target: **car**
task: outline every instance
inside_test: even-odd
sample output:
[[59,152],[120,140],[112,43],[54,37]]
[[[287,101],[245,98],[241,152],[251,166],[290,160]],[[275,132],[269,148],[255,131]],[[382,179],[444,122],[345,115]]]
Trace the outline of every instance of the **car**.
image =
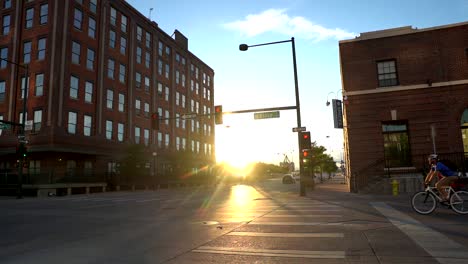
[[290,174],[285,174],[282,178],[282,183],[285,184],[292,184],[296,183],[296,181],[292,175]]

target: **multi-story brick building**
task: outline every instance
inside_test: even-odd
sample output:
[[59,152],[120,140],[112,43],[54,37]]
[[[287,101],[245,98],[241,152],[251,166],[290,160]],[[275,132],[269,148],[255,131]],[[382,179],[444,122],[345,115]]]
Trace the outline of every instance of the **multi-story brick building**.
[[[214,163],[214,119],[210,116],[213,112],[214,85],[213,80],[215,71],[188,50],[188,39],[176,30],[173,38],[123,0],[56,0],[40,1],[0,0],[0,18],[3,25],[0,39],[0,57],[29,67],[29,87],[27,99],[27,120],[33,120],[33,130],[25,132],[28,143],[28,181],[33,183],[54,182],[62,180],[75,181],[74,176],[89,176],[85,180],[103,180],[104,176],[114,172],[118,173],[118,164],[125,158],[128,145],[141,144],[144,149],[136,166],[147,170],[148,175],[177,177],[181,166],[193,171]],[[0,119],[20,123],[23,111],[22,87],[25,83],[25,69],[2,60],[0,67]],[[16,160],[17,130],[3,130],[0,139],[0,169],[13,173]],[[156,112],[160,118],[159,130],[152,130],[151,115]],[[185,120],[181,118],[184,113],[197,113],[197,118]]]
[[459,153],[456,162],[462,166],[466,166],[466,156],[462,154],[468,152],[468,22],[423,29],[404,27],[365,33],[354,39],[339,41],[343,92],[346,97],[344,108],[344,131],[347,172],[350,178],[351,191],[359,191],[378,177],[383,177],[402,172],[408,173],[412,171],[421,177],[421,170],[425,165],[427,155],[434,152],[443,155]]

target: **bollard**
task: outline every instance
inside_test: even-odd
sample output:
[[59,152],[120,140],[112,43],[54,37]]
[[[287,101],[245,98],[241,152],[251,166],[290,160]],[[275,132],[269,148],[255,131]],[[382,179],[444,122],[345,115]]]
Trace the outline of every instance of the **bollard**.
[[399,183],[395,178],[392,182],[392,190],[393,196],[398,196],[399,192]]

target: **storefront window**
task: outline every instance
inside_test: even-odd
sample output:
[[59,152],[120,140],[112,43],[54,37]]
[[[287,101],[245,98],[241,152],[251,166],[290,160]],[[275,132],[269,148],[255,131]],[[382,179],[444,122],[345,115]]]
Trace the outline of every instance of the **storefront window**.
[[407,126],[407,122],[403,121],[394,121],[390,122],[386,122],[382,123],[382,131],[384,139],[384,152],[386,164],[386,167],[407,167],[412,165],[411,159],[411,155],[408,132]]
[[468,109],[464,109],[466,110],[464,111],[461,119],[461,128],[463,143],[464,148],[464,152],[467,153],[468,151]]

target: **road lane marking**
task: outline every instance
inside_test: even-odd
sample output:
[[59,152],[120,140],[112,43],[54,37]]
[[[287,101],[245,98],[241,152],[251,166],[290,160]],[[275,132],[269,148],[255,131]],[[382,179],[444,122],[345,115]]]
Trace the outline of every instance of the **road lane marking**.
[[277,250],[255,249],[236,248],[222,247],[213,247],[203,246],[196,249],[191,252],[204,253],[218,254],[235,255],[249,255],[254,256],[277,257],[284,257],[307,258],[328,258],[341,259],[345,258],[345,251],[314,251],[292,250]]
[[402,231],[427,252],[427,253],[436,258],[439,263],[443,264],[464,263],[468,263],[468,253],[466,248],[462,245],[452,240],[443,234],[426,226],[420,222],[382,202],[371,202],[370,204],[385,217],[396,227]]
[[249,225],[277,225],[296,226],[305,226],[314,225],[318,225],[325,224],[322,222],[269,222],[253,221],[255,222],[250,222]]
[[272,233],[252,232],[232,232],[225,235],[236,236],[243,236],[264,237],[287,237],[304,238],[308,237],[309,238],[343,238],[345,234],[341,233]]
[[162,199],[160,198],[153,198],[155,199],[151,199],[139,200],[135,201],[141,203],[146,202],[155,201],[159,201]]

